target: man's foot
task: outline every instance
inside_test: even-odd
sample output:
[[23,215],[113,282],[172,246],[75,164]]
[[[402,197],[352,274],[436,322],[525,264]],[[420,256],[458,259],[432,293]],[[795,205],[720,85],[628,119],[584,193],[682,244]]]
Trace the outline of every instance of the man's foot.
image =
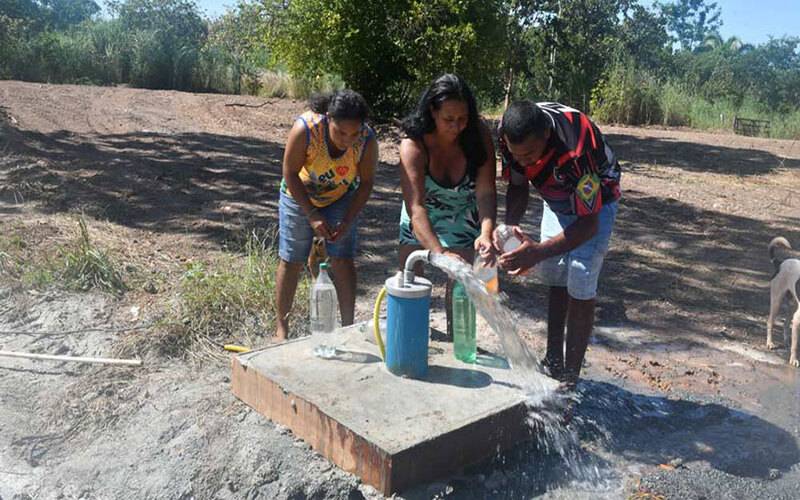
[[549,358],[545,357],[542,361],[542,366],[545,368],[546,372],[550,377],[559,381],[562,381],[563,373],[563,362],[555,362]]
[[577,401],[575,396],[578,379],[578,376],[569,376],[564,374],[560,380],[559,390],[565,394],[566,403],[562,413],[562,422],[565,427],[572,422]]
[[575,401],[569,401],[565,407],[562,413],[562,424],[565,426],[569,426],[573,420],[575,408],[576,404]]
[[575,373],[565,370],[562,374],[562,376],[558,379],[561,383],[562,388],[566,391],[573,393],[575,392],[577,384],[579,380],[579,374]]

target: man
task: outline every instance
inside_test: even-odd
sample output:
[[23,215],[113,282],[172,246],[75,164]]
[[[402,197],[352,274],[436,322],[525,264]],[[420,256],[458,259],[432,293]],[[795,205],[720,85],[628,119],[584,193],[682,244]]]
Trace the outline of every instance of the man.
[[[499,257],[499,266],[513,274],[521,274],[535,267],[543,282],[550,287],[548,313],[548,341],[544,362],[553,377],[563,382],[568,389],[575,389],[593,325],[598,278],[614,224],[620,192],[620,167],[597,126],[582,112],[557,103],[534,103],[528,100],[512,103],[503,116],[499,132],[504,177],[509,183],[507,193],[506,222],[523,244],[518,248]],[[540,243],[536,243],[519,229],[518,225],[527,208],[529,185],[535,187],[544,201]],[[495,247],[501,252],[501,244],[495,231]]]

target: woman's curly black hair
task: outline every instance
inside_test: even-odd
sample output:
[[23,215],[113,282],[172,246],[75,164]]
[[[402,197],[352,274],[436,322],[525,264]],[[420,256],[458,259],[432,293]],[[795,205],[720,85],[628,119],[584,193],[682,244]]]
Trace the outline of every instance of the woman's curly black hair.
[[474,180],[478,167],[484,164],[487,158],[487,154],[480,128],[480,117],[478,113],[476,100],[471,90],[464,80],[455,74],[444,74],[435,80],[423,93],[416,107],[402,122],[401,126],[404,132],[409,138],[421,141],[424,135],[435,130],[435,123],[430,109],[440,109],[443,103],[448,100],[457,100],[466,103],[468,110],[468,120],[466,128],[462,131],[459,137],[459,143],[466,157],[469,169],[468,173]]
[[370,111],[366,101],[359,93],[349,89],[333,91],[332,93],[312,95],[309,101],[309,107],[313,112],[321,114],[326,114],[334,120],[352,120],[364,122],[369,117]]

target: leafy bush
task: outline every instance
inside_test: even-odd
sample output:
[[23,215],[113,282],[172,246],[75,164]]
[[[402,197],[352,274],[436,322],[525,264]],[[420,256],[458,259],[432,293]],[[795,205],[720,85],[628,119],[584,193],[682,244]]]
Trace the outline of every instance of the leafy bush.
[[669,126],[688,126],[691,122],[692,99],[686,89],[680,85],[672,82],[668,82],[661,87],[660,102],[662,113],[662,124]]
[[601,80],[592,93],[591,110],[594,117],[599,120],[605,122],[630,124],[634,125],[660,123],[662,118],[662,111],[659,100],[660,88],[655,78],[647,73],[636,68],[631,60],[624,63],[618,63],[612,66],[610,70]]

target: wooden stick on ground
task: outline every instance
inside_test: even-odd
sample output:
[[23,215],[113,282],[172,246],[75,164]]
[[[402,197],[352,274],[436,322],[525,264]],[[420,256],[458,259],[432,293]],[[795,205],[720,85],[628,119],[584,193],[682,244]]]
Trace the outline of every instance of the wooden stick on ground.
[[22,352],[0,351],[0,357],[9,357],[61,361],[104,364],[118,365],[142,366],[142,361],[138,359],[124,359],[102,358],[79,357],[59,355],[52,355],[28,353]]

